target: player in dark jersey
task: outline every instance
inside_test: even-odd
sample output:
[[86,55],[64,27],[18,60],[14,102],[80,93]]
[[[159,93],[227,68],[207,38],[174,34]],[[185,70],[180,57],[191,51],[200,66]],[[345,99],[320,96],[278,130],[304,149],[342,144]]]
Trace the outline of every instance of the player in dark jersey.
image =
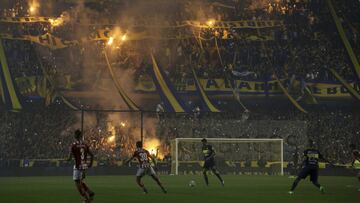
[[201,140],[202,144],[202,150],[204,157],[203,175],[205,180],[206,185],[209,185],[208,177],[207,175],[207,171],[211,170],[217,177],[220,181],[223,186],[224,186],[224,181],[221,177],[219,172],[216,168],[215,163],[215,155],[216,155],[215,151],[212,146],[208,144],[206,139],[205,138]]
[[151,176],[160,187],[164,193],[167,193],[166,189],[163,186],[154,169],[151,165],[150,160],[156,165],[156,162],[153,156],[151,156],[149,152],[147,150],[143,149],[142,143],[143,142],[140,141],[136,142],[136,149],[132,157],[124,163],[127,165],[134,159],[136,158],[137,159],[139,163],[139,167],[136,174],[136,180],[137,184],[141,187],[144,193],[147,195],[148,191],[144,185],[141,180],[144,175],[148,175]]
[[[356,149],[356,147],[353,143],[352,145],[351,143],[350,148],[351,149],[353,158],[352,165],[354,168],[355,161],[360,161],[360,150]],[[360,171],[357,175],[357,178],[360,183]],[[360,189],[359,190],[360,192]]]
[[[298,176],[293,183],[293,184],[290,191],[289,190],[289,194],[293,194],[295,189],[300,181],[308,176],[310,176],[310,180],[323,194],[324,192],[324,187],[319,184],[318,179],[318,168],[319,160],[323,160],[329,163],[320,153],[317,149],[314,149],[313,147],[309,147],[311,148],[304,151],[304,157],[303,166],[301,171],[298,175]],[[311,141],[311,145],[313,145]]]
[[[73,171],[73,179],[78,190],[81,196],[85,199],[84,202],[87,203],[92,201],[94,197],[95,193],[92,191],[90,189],[84,182],[86,169],[92,167],[93,161],[93,155],[90,150],[88,145],[83,142],[82,139],[82,133],[80,130],[76,130],[75,133],[75,142],[71,145],[69,154],[68,159],[69,162],[73,157],[75,161],[75,163]],[[89,163],[86,161],[89,155],[90,159]]]

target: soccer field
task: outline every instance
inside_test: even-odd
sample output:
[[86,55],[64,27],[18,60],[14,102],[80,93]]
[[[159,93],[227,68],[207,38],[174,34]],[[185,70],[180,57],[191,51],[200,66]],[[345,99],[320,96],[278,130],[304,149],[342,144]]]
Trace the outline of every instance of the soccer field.
[[[325,194],[321,194],[308,180],[301,182],[294,195],[286,194],[293,180],[287,177],[265,176],[224,176],[225,183],[225,187],[221,187],[215,176],[209,176],[210,186],[206,187],[201,176],[161,176],[162,181],[168,189],[168,194],[163,194],[151,178],[145,177],[144,182],[148,189],[150,194],[144,195],[135,183],[135,177],[131,176],[88,176],[86,181],[96,194],[94,202],[104,203],[109,202],[118,202],[131,203],[140,202],[163,203],[199,203],[203,202],[210,203],[235,203],[242,202],[246,203],[259,202],[299,202],[334,203],[359,202],[359,198],[360,192],[356,191],[360,185],[354,177],[320,177],[320,183],[324,185],[326,189]],[[82,202],[74,186],[71,175],[68,177],[12,177],[0,178],[0,203],[33,203],[37,202],[56,203]],[[188,187],[189,180],[195,180],[197,184],[195,187]]]

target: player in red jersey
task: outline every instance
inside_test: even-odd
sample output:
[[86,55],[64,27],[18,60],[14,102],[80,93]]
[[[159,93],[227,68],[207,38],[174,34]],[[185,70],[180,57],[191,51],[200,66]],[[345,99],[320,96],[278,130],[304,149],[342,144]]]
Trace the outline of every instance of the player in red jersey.
[[156,162],[155,160],[150,154],[147,150],[143,149],[142,143],[143,142],[140,141],[136,142],[136,149],[132,157],[124,163],[127,165],[131,162],[130,161],[136,158],[139,162],[139,166],[138,170],[136,174],[136,180],[137,184],[141,187],[145,194],[148,193],[148,192],[141,180],[141,178],[145,175],[150,175],[156,182],[160,187],[164,193],[167,193],[166,189],[163,186],[150,163],[150,159],[156,166]]
[[[353,143],[352,145],[351,143],[350,148],[352,152],[353,160],[352,165],[354,168],[355,161],[360,161],[360,150],[356,149],[356,147]],[[360,171],[357,175],[358,180],[360,183]],[[359,190],[360,192],[360,189]]]
[[[82,133],[80,130],[76,130],[75,133],[75,142],[71,145],[68,160],[69,162],[73,158],[75,159],[75,163],[73,171],[73,179],[78,190],[81,196],[85,198],[84,202],[87,203],[92,201],[95,195],[84,182],[86,169],[92,167],[93,161],[93,157],[94,157],[90,150],[89,146],[83,142],[83,138]],[[87,159],[89,155],[90,159],[90,161],[88,164]]]

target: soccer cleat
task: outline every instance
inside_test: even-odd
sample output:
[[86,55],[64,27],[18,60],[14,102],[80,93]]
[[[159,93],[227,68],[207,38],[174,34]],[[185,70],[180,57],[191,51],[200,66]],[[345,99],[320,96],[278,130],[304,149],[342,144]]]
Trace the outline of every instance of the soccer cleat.
[[289,191],[288,194],[293,195],[295,193],[293,191]]
[[167,190],[165,188],[161,187],[162,190],[164,194],[167,194]]
[[325,193],[325,189],[322,185],[320,188],[320,192],[323,193]]
[[224,180],[221,181],[222,186],[225,186]]

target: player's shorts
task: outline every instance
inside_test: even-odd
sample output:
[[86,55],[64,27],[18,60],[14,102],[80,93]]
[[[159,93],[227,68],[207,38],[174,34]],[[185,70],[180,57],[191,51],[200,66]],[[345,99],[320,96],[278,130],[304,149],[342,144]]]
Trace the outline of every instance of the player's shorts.
[[76,169],[74,166],[73,173],[73,179],[74,181],[78,180],[82,180],[85,179],[85,170],[80,169]]
[[149,176],[153,175],[156,175],[156,173],[154,169],[152,168],[154,167],[149,167],[145,168],[138,168],[136,175],[137,177],[141,177],[145,175],[151,175]]
[[214,169],[215,167],[215,160],[213,159],[211,159],[206,161],[205,160],[203,168],[206,170]]
[[315,182],[319,181],[318,180],[318,169],[317,167],[305,166],[298,175],[298,177],[302,179],[306,179],[307,176],[310,176],[310,181]]

